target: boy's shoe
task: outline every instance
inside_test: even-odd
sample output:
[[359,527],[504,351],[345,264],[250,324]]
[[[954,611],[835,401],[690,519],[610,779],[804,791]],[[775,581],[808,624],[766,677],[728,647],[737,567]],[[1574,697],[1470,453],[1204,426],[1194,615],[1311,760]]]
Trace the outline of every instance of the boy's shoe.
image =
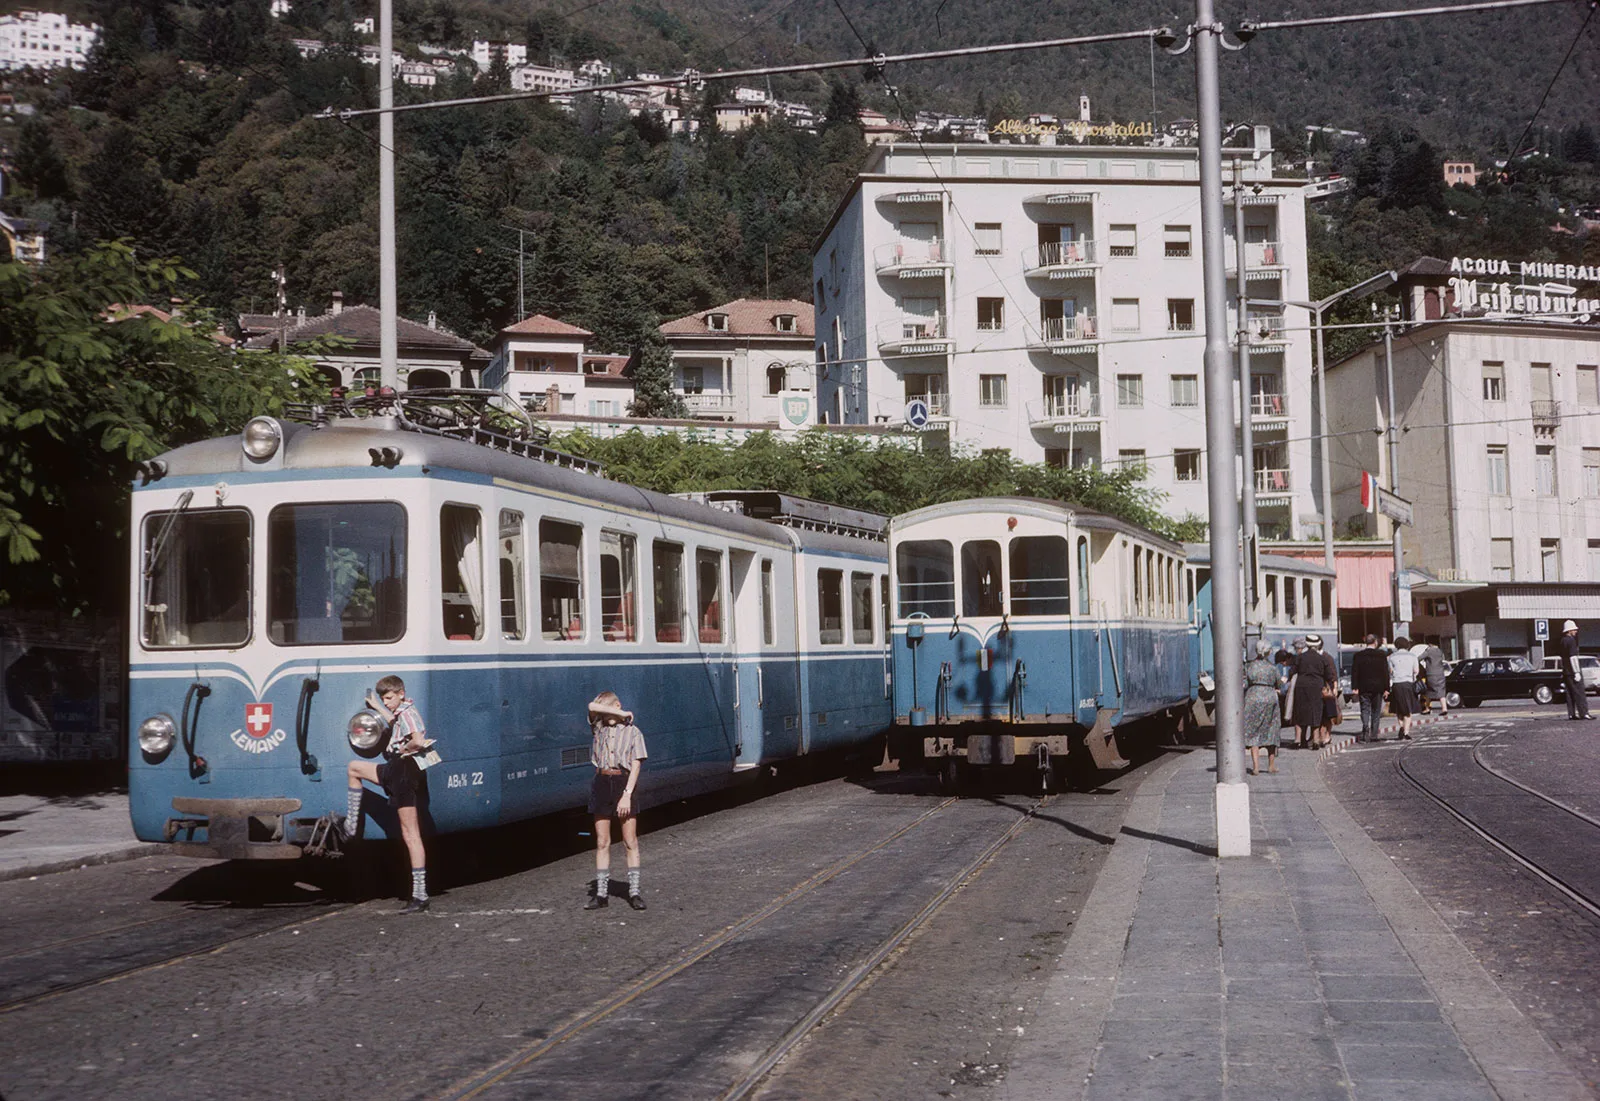
[[586,910],[595,910],[607,907],[609,902],[608,896],[591,895],[586,902],[583,908]]
[[426,912],[429,908],[429,900],[423,899],[418,899],[413,897],[399,913],[402,915],[406,915]]
[[641,894],[635,893],[630,893],[627,898],[629,904],[635,911],[642,911],[648,908]]

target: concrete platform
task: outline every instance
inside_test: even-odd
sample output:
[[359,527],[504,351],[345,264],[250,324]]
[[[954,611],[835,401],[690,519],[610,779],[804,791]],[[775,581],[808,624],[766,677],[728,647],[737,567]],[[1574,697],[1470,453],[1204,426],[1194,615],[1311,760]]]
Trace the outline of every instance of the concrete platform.
[[1278,773],[1251,777],[1252,856],[1220,860],[1215,855],[1213,751],[1199,750],[1171,760],[1145,780],[999,1091],[1008,1099],[1361,1099],[1581,1099],[1592,1095],[1412,886],[1331,795],[1317,771],[1323,752],[1280,752]]
[[126,792],[78,794],[0,796],[0,881],[67,870],[84,865],[106,863],[165,851],[162,846],[139,842],[133,835]]

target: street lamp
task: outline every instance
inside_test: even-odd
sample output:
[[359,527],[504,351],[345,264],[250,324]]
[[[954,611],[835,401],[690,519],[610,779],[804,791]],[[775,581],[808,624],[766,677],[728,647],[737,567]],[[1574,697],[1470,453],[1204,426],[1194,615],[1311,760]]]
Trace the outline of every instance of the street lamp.
[[1322,524],[1325,564],[1330,569],[1335,568],[1332,523],[1331,463],[1328,446],[1328,420],[1326,390],[1326,366],[1324,344],[1324,315],[1334,304],[1347,298],[1361,298],[1386,288],[1398,281],[1397,272],[1389,270],[1314,302],[1290,300],[1246,300],[1247,305],[1264,307],[1291,306],[1307,309],[1312,312],[1315,337],[1317,390],[1319,409],[1318,437],[1320,454]]

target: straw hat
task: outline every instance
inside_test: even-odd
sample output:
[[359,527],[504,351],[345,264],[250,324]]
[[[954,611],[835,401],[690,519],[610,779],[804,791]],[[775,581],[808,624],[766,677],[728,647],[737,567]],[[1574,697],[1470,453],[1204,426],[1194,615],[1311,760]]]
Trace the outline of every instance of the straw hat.
[[591,721],[598,716],[607,715],[617,717],[626,722],[633,722],[633,712],[623,709],[619,698],[614,692],[606,691],[596,696],[588,706],[588,714]]

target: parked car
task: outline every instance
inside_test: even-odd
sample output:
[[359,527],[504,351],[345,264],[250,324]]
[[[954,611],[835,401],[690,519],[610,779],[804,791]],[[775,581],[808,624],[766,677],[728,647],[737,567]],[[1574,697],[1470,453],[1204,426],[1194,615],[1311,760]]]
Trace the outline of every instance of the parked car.
[[1464,659],[1446,678],[1447,699],[1451,706],[1476,707],[1487,699],[1509,699],[1530,698],[1543,705],[1565,697],[1560,669],[1539,668],[1523,657],[1502,657]]
[[[1589,655],[1579,655],[1579,664],[1583,683],[1587,694],[1600,694],[1600,657]],[[1547,656],[1544,660],[1544,668],[1560,671],[1561,660],[1559,656]]]

